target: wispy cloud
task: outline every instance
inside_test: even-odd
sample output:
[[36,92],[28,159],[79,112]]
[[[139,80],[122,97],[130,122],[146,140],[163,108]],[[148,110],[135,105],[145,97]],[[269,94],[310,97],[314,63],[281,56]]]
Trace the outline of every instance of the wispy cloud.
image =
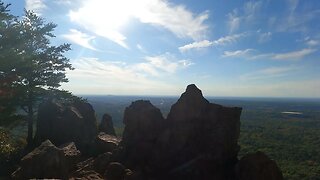
[[306,33],[313,30],[308,24],[312,23],[316,23],[318,22],[317,18],[318,18],[320,14],[320,10],[318,9],[311,9],[315,7],[310,6],[303,9],[297,9],[300,7],[299,4],[299,0],[288,0],[286,1],[287,7],[286,11],[284,11],[285,15],[283,17],[279,18],[275,18],[273,23],[273,27],[276,31],[285,32],[301,32]]
[[267,32],[259,34],[258,42],[260,43],[264,43],[270,41],[271,39],[272,33],[270,32]]
[[180,51],[183,52],[193,49],[199,49],[208,47],[213,45],[213,42],[208,40],[202,40],[204,41],[195,42],[188,44],[185,45],[180,47],[179,48]]
[[231,12],[227,14],[227,18],[228,18],[227,24],[229,28],[229,32],[232,33],[236,31],[241,27],[239,26],[245,24],[247,25],[255,21],[257,14],[261,7],[263,2],[261,1],[249,1],[244,4],[242,8],[237,8],[235,9]]
[[140,63],[134,66],[135,69],[144,71],[154,76],[158,76],[162,73],[168,73],[172,74],[176,72],[177,70],[186,68],[194,64],[189,60],[180,60],[176,59],[173,55],[172,55],[168,53],[162,55],[156,56],[149,56],[145,57],[146,62],[144,63]]
[[125,25],[130,18],[136,18],[142,23],[164,28],[176,35],[179,38],[191,38],[195,40],[201,39],[205,37],[208,26],[204,24],[204,21],[208,19],[209,15],[207,11],[197,15],[188,10],[183,6],[179,5],[175,5],[166,1],[158,0],[139,0],[135,1],[117,0],[104,1],[98,0],[92,0],[90,1],[85,1],[82,7],[76,10],[71,10],[69,14],[71,21],[83,27],[99,36],[107,38],[123,47],[128,48],[126,41],[126,36],[121,32],[121,28]]
[[221,56],[226,58],[231,57],[236,57],[234,58],[243,57],[247,57],[250,53],[251,52],[255,50],[252,49],[247,49],[243,50],[229,51],[224,51],[223,55]]
[[36,14],[41,15],[44,9],[48,8],[47,7],[43,1],[44,0],[25,0],[25,9],[27,10],[34,11]]
[[227,45],[225,44],[233,43],[237,41],[241,38],[247,35],[244,33],[240,33],[242,34],[236,34],[219,38],[219,39],[212,41],[206,40],[195,42],[179,47],[179,49],[181,52],[185,52],[189,50],[195,49],[199,49],[206,48],[212,46]]
[[270,68],[263,69],[253,72],[248,73],[240,76],[240,79],[244,81],[259,80],[264,79],[268,79],[281,77],[286,76],[290,73],[295,71],[299,69],[296,67],[268,67]]
[[90,41],[91,41],[96,38],[94,36],[90,36],[86,34],[75,29],[70,29],[69,32],[69,34],[66,34],[62,35],[62,36],[70,41],[79,45],[86,48],[97,51],[97,49],[91,45]]
[[319,40],[309,39],[311,40],[309,40],[305,43],[309,46],[316,46],[320,44]]
[[296,51],[289,52],[285,53],[281,53],[272,55],[272,59],[281,60],[295,60],[300,59],[316,51],[316,49],[313,49],[308,48],[304,49]]
[[173,84],[170,84],[167,79],[163,79],[164,76],[158,76],[160,73],[164,74],[171,75],[177,72],[177,70],[185,68],[193,64],[190,61],[182,60],[175,61],[168,58],[172,55],[166,54],[159,56],[147,57],[143,58],[145,62],[133,64],[128,64],[121,61],[104,61],[97,58],[81,58],[73,60],[73,66],[75,70],[66,72],[70,82],[63,85],[63,88],[68,89],[75,93],[86,93],[88,92],[98,94],[108,94],[112,93],[117,94],[142,94],[146,95],[146,92],[151,92],[154,94],[172,94],[177,87]]

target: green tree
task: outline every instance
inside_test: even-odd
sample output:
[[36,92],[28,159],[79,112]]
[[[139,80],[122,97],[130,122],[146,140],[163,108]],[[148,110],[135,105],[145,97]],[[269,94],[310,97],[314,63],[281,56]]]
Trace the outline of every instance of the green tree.
[[17,17],[10,14],[8,8],[11,5],[2,3],[0,0],[0,124],[4,124],[12,119],[12,115],[15,111],[15,108],[17,105],[16,97],[17,89],[14,88],[14,83],[17,79],[16,68],[19,62],[19,55],[17,45],[21,43],[18,35],[20,31],[19,24],[17,20]]
[[20,20],[8,13],[7,6],[0,1],[1,9],[1,18],[2,22],[1,27],[1,32],[0,51],[4,52],[5,56],[0,56],[0,72],[1,78],[4,83],[1,83],[1,92],[6,94],[7,97],[15,97],[7,102],[17,102],[13,105],[19,105],[27,114],[28,129],[27,142],[30,147],[33,141],[33,127],[34,117],[38,103],[43,99],[57,95],[70,98],[73,97],[70,93],[58,89],[63,82],[69,82],[65,74],[68,69],[73,70],[68,58],[64,56],[65,52],[70,50],[70,44],[64,44],[56,46],[51,45],[50,39],[55,37],[53,32],[57,25],[52,23],[46,23],[43,18],[40,17],[31,11],[25,11],[25,16]]
[[42,98],[47,96],[51,91],[58,91],[57,89],[62,82],[69,82],[64,72],[68,69],[73,70],[68,58],[63,55],[66,51],[70,50],[70,44],[64,44],[57,46],[52,46],[49,39],[55,37],[53,33],[52,33],[56,25],[52,23],[45,23],[45,21],[34,13],[30,11],[26,11],[25,16],[21,22],[20,20],[21,29],[20,36],[23,41],[20,51],[21,59],[21,67],[17,70],[19,79],[17,83],[20,89],[23,89],[23,92],[20,97],[21,97],[22,108],[28,113],[28,132],[27,141],[29,146],[33,140],[33,123],[35,108],[35,106]]

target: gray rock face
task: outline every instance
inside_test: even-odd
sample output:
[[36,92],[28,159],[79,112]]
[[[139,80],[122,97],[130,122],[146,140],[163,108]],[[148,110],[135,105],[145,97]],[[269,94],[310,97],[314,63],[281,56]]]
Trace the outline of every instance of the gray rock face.
[[164,119],[159,109],[154,106],[148,101],[139,100],[132,103],[130,106],[125,109],[124,118],[125,129],[124,129],[122,141],[123,147],[124,149],[122,158],[125,159],[124,165],[135,166],[144,166],[150,163],[151,158],[153,150],[154,143],[162,131],[164,126]]
[[71,143],[67,143],[60,146],[59,147],[63,152],[65,157],[66,157],[68,169],[70,171],[75,169],[76,168],[75,166],[80,160],[81,153],[80,152],[77,148],[74,142],[69,142]]
[[239,145],[237,144],[240,132],[240,122],[241,108],[235,107],[226,107],[208,102],[203,96],[201,91],[193,84],[187,87],[186,92],[184,92],[176,103],[172,106],[167,119],[168,126],[158,139],[156,146],[156,154],[161,154],[155,161],[161,164],[165,158],[172,162],[163,165],[167,168],[171,166],[174,167],[184,164],[198,157],[202,157],[208,160],[209,159],[217,163],[222,163],[232,161],[236,159],[239,149]]
[[35,136],[35,140],[36,144],[40,144],[43,140],[49,139],[53,143],[58,146],[62,144],[70,142],[74,142],[81,151],[84,150],[84,151],[88,148],[95,138],[97,134],[97,125],[94,111],[91,105],[88,103],[81,102],[75,103],[69,106],[65,106],[59,103],[52,101],[46,101],[39,106],[38,115],[37,126],[37,130]]
[[238,163],[236,167],[236,174],[237,180],[257,180],[255,179],[264,180],[282,180],[283,178],[282,174],[279,168],[275,162],[267,157],[264,153],[260,152],[256,152],[256,153],[246,155],[243,157],[241,159]]
[[[160,111],[147,101],[137,101],[132,103],[126,110],[124,116],[124,121],[125,127],[122,144],[124,151],[124,164],[133,169],[140,169],[144,167],[143,171],[154,173],[161,171],[172,175],[168,176],[173,178],[173,174],[185,174],[185,178],[193,177],[195,179],[203,177],[198,176],[194,177],[189,172],[197,172],[208,177],[216,177],[217,179],[226,178],[228,173],[233,170],[228,166],[233,166],[237,160],[237,154],[239,150],[238,140],[240,131],[240,120],[241,108],[236,107],[232,108],[210,103],[204,98],[201,91],[194,85],[189,85],[186,90],[172,107],[166,121],[162,116]],[[213,167],[217,171],[212,174],[207,170]]]
[[96,146],[96,150],[98,153],[99,154],[107,152],[113,152],[117,147],[121,139],[120,139],[115,136],[113,136],[102,132],[100,133],[99,133],[95,140]]
[[112,117],[110,115],[106,114],[104,114],[102,118],[101,122],[99,126],[99,132],[103,132],[110,135],[116,136],[116,135],[113,124]]
[[47,140],[38,147],[21,159],[20,167],[13,175],[13,179],[21,179],[42,178],[40,179],[49,178],[66,179],[68,176],[68,171],[67,160],[65,156],[63,151],[55,146],[48,140]]

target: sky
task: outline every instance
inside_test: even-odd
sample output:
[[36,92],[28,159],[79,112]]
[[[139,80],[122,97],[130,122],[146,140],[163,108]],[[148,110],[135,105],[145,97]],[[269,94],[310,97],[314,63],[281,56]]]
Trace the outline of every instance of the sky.
[[48,22],[53,22],[58,25],[53,33],[57,36],[50,41],[55,45],[66,43],[72,43],[72,50],[65,54],[70,60],[75,70],[66,72],[70,82],[62,84],[62,88],[77,94],[124,95],[178,95],[183,92],[188,84],[196,84],[206,96],[272,97],[301,97],[320,98],[320,0],[263,0],[259,1],[227,0],[137,0],[133,1],[129,0],[3,0],[7,3],[11,3],[10,9],[13,14],[22,17],[25,9],[34,11]]

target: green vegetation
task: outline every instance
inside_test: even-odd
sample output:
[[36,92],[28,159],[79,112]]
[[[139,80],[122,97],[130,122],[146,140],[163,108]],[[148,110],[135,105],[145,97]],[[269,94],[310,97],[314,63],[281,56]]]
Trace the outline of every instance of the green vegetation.
[[264,152],[271,158],[276,161],[282,171],[285,178],[288,179],[294,179],[298,180],[305,179],[319,179],[320,177],[320,127],[320,111],[318,110],[313,111],[311,110],[304,112],[304,116],[294,116],[281,114],[276,107],[266,106],[265,108],[257,109],[244,109],[241,127],[240,144],[241,146],[240,157],[247,153],[254,152],[259,150]]
[[0,83],[1,102],[0,107],[1,114],[0,121],[6,121],[16,114],[17,110],[21,109],[27,114],[28,128],[27,142],[31,147],[33,140],[33,123],[38,104],[41,100],[53,97],[73,97],[69,92],[58,89],[63,82],[68,82],[65,73],[67,69],[73,70],[68,58],[63,55],[66,51],[70,50],[70,44],[64,44],[56,46],[51,45],[50,39],[56,36],[52,33],[56,26],[54,23],[47,23],[40,17],[30,11],[26,11],[24,16],[20,19],[10,14],[9,7],[0,1],[0,38],[1,36],[0,45]]

